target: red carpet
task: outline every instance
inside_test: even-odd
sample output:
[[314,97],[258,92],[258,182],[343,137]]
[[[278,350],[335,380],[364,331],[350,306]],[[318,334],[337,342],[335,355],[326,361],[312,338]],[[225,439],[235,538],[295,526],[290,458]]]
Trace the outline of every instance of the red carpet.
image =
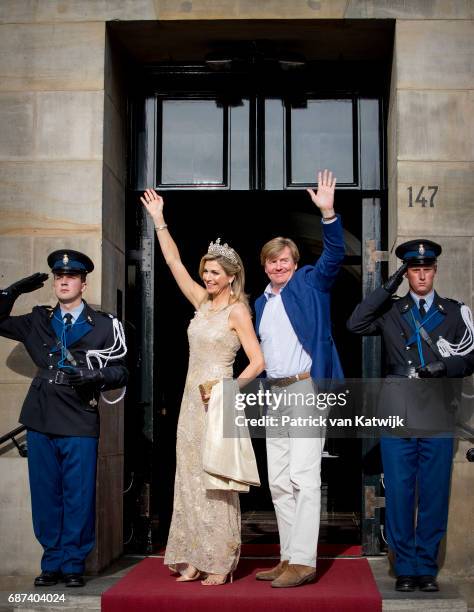
[[322,559],[318,561],[318,582],[296,588],[274,589],[268,583],[254,580],[256,569],[274,566],[274,561],[266,559],[241,560],[234,576],[234,583],[213,587],[202,586],[199,581],[177,584],[162,560],[157,558],[147,558],[134,567],[127,575],[102,595],[101,612],[206,612],[210,610],[216,612],[307,612],[314,610],[320,612],[379,612],[382,608],[381,598],[366,559]]

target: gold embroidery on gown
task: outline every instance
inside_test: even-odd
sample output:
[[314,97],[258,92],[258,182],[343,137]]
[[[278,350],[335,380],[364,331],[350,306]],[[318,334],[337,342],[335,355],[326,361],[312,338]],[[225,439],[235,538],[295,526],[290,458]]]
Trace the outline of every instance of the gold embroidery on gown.
[[188,328],[189,352],[189,366],[178,420],[173,514],[168,539],[164,563],[182,571],[187,563],[206,573],[225,574],[235,569],[239,560],[241,539],[240,534],[240,507],[238,493],[233,491],[206,490],[204,486],[201,446],[205,423],[205,411],[198,388],[199,384],[211,379],[232,378],[234,360],[240,344],[237,334],[228,328],[229,307],[216,312],[210,311],[211,302],[205,302],[197,311]]

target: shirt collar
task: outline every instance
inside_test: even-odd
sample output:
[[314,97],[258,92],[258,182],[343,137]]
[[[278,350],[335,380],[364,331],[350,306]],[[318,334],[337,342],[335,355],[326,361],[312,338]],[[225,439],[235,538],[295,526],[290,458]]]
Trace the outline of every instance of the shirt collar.
[[427,312],[430,309],[434,299],[434,290],[433,290],[428,294],[424,296],[421,296],[410,290],[410,294],[416,305],[419,309],[419,303],[420,299],[425,299],[425,308]]
[[75,308],[71,310],[64,310],[60,307],[61,313],[61,317],[63,320],[66,313],[71,313],[73,322],[74,324],[82,312],[85,306],[84,302],[82,301],[80,305]]
[[266,287],[264,291],[264,294],[267,300],[272,297],[276,297],[281,294],[286,287],[289,281],[282,287],[281,287],[278,293],[273,292],[271,283],[269,283]]

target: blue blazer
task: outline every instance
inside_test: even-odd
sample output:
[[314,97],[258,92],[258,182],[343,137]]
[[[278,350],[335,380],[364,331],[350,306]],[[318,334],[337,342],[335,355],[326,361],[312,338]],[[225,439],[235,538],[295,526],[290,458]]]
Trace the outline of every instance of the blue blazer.
[[[283,305],[299,341],[312,359],[311,375],[313,379],[343,379],[343,371],[331,332],[330,305],[330,291],[340,268],[345,252],[341,220],[339,214],[337,220],[329,224],[322,223],[324,247],[322,254],[314,266],[307,265],[296,271],[281,293]],[[264,293],[255,301],[256,321],[257,335],[266,301]]]

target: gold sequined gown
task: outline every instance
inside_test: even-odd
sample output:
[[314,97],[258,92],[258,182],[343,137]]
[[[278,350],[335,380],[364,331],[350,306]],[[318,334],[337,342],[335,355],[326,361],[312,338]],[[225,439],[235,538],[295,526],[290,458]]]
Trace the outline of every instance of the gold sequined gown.
[[209,380],[232,377],[234,360],[240,344],[237,334],[228,328],[228,319],[231,307],[215,312],[210,311],[210,302],[205,302],[197,311],[188,328],[189,353],[189,365],[177,428],[176,467],[173,513],[168,539],[164,563],[182,572],[188,563],[205,573],[226,574],[236,568],[240,554],[240,509],[238,493],[230,491],[206,490],[203,482],[202,459],[202,441],[205,423],[205,411],[197,385]]

